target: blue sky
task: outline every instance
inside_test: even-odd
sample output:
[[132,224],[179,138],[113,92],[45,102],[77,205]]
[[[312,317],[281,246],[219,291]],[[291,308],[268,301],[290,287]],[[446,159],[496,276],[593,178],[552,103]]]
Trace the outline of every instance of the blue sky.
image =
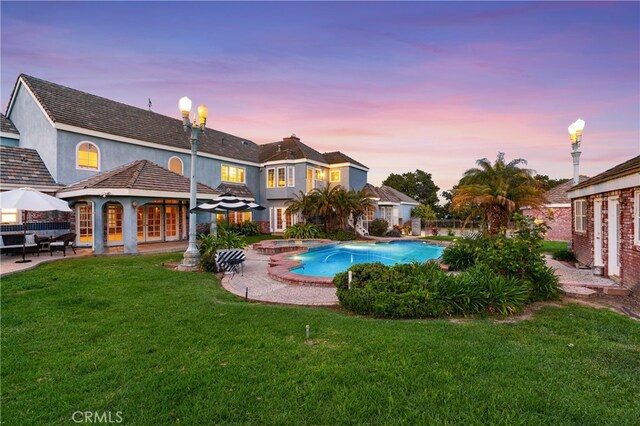
[[567,126],[579,116],[587,121],[582,150],[581,172],[592,175],[640,153],[640,2],[577,2],[262,3],[158,2],[14,3],[0,2],[2,28],[0,98],[5,107],[18,74],[22,72],[142,108],[151,97],[154,111],[177,117],[176,99],[186,95],[210,108],[209,126],[262,143],[274,141],[293,132],[319,151],[341,150],[371,167],[370,182],[378,185],[388,174],[422,169],[431,173],[441,189],[449,189],[478,158],[493,158],[502,150],[508,158],[527,158],[530,167],[553,177],[571,177],[572,167]]

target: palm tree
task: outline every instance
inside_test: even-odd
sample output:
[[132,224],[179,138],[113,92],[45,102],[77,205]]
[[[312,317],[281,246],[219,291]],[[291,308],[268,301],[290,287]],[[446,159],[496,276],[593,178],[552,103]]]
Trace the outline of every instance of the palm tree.
[[305,221],[305,223],[318,214],[317,209],[317,196],[313,192],[308,194],[300,190],[299,192],[294,198],[286,202],[287,206],[286,213],[293,214],[300,213]]
[[354,207],[354,200],[350,192],[345,190],[341,187],[338,188],[334,194],[332,201],[333,210],[334,210],[337,217],[340,228],[345,229],[347,220],[349,215],[353,211]]
[[328,232],[329,225],[333,217],[335,216],[334,201],[338,192],[343,189],[339,185],[332,187],[329,183],[328,185],[312,190],[315,197],[316,213],[325,219],[325,231]]
[[358,190],[360,191],[352,190],[349,191],[350,198],[352,199],[351,206],[352,209],[350,213],[353,215],[354,225],[364,215],[367,209],[375,206],[375,201],[371,198],[371,194],[364,189]]
[[545,202],[544,191],[539,182],[534,179],[532,170],[519,167],[528,163],[523,159],[515,159],[505,164],[504,153],[500,152],[494,164],[484,157],[476,162],[478,167],[467,170],[461,180],[459,187],[455,189],[452,201],[452,208],[458,211],[470,207],[481,214],[484,232],[489,228],[493,234],[506,225],[513,213],[523,206],[539,206]]

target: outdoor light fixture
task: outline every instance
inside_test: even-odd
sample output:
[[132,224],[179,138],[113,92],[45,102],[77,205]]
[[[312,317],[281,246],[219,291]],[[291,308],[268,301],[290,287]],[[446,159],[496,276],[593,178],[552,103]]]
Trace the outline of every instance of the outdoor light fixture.
[[568,130],[570,137],[572,145],[573,169],[573,182],[576,186],[579,182],[579,160],[581,152],[580,153],[579,149],[581,142],[583,130],[585,126],[585,121],[579,118],[568,127]]
[[178,105],[183,117],[183,127],[185,131],[190,131],[191,157],[190,191],[189,220],[189,240],[188,247],[184,254],[182,266],[188,268],[193,268],[197,267],[200,255],[196,243],[196,214],[194,210],[197,206],[196,201],[197,188],[196,173],[196,162],[199,139],[200,135],[205,134],[205,127],[208,114],[208,108],[203,105],[198,106],[197,113],[192,123],[189,118],[192,106],[192,101],[186,96],[180,99]]

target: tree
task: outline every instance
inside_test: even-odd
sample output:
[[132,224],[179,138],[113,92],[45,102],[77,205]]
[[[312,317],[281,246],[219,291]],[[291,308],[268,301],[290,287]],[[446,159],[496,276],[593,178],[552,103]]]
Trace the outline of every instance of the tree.
[[425,204],[421,204],[412,209],[411,214],[412,217],[420,217],[422,226],[424,226],[426,222],[436,220],[437,216],[431,207]]
[[414,172],[408,172],[401,175],[392,173],[383,181],[383,185],[389,186],[413,198],[419,202],[428,205],[435,211],[438,205],[438,198],[437,194],[440,188],[436,186],[432,179],[432,175],[418,169]]
[[544,190],[547,191],[570,180],[569,178],[561,179],[552,179],[548,177],[550,176],[537,174],[533,178],[538,181],[541,185]]
[[458,188],[454,190],[452,205],[454,210],[470,209],[472,215],[476,211],[480,213],[483,229],[495,233],[507,224],[509,219],[513,213],[523,206],[538,206],[544,203],[544,190],[539,182],[533,176],[533,170],[519,167],[528,163],[523,159],[516,159],[506,164],[503,153],[501,151],[493,165],[486,157],[477,161],[478,168],[467,169]]
[[285,213],[291,214],[300,213],[305,221],[308,222],[312,218],[317,215],[317,209],[316,194],[312,192],[308,194],[300,190],[294,197],[293,199],[287,201],[286,203],[288,206]]

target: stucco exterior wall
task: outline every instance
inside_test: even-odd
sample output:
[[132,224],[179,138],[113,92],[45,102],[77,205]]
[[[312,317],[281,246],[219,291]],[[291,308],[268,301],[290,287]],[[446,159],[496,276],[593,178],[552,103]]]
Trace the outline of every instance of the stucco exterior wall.
[[348,189],[360,190],[363,189],[367,182],[367,177],[368,173],[366,171],[358,169],[353,167],[349,167],[349,176]]
[[58,180],[57,171],[57,158],[56,131],[39,105],[23,85],[20,86],[15,95],[14,99],[13,106],[8,117],[13,123],[20,133],[20,147],[36,149],[52,176],[54,180]]

